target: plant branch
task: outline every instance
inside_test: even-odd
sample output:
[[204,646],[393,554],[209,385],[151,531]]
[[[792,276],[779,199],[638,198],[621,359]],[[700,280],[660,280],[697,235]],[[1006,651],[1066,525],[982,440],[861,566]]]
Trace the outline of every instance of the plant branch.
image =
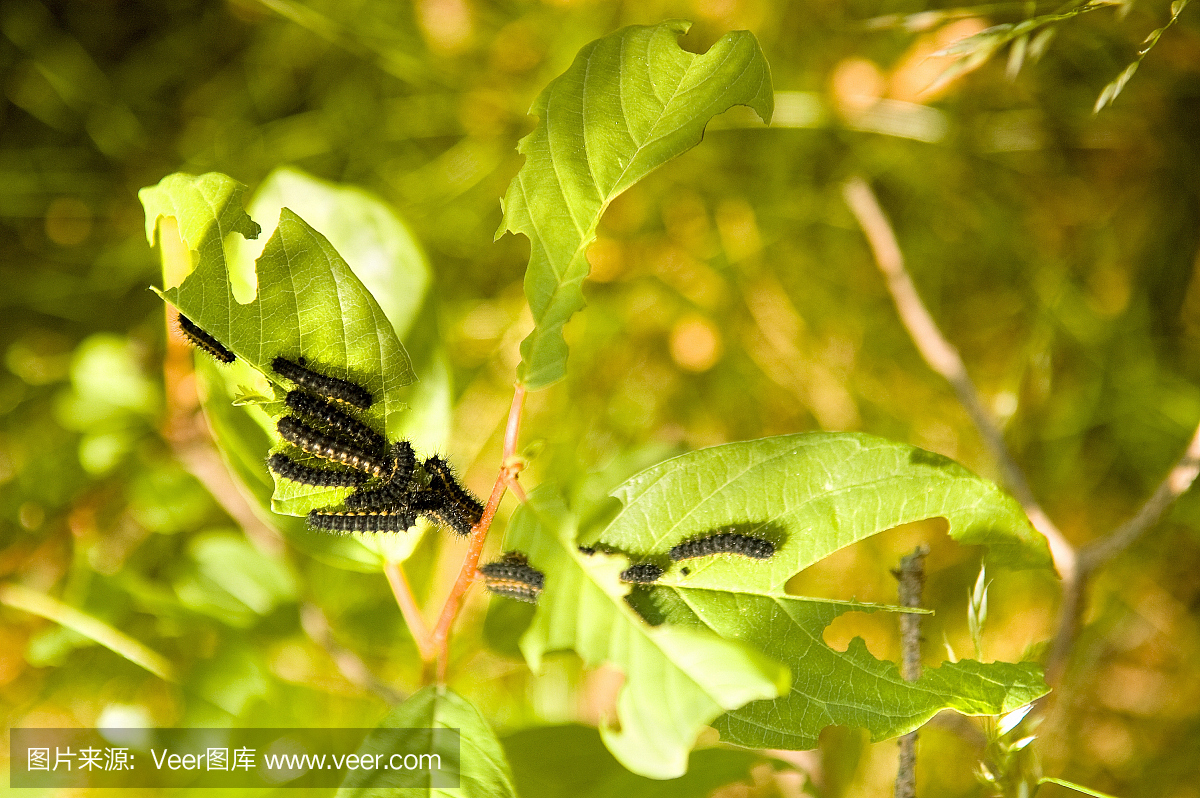
[[1185,452],[1151,496],[1133,517],[1103,537],[1091,542],[1080,550],[1078,560],[1078,573],[1075,582],[1066,589],[1058,628],[1047,659],[1047,679],[1053,682],[1060,677],[1078,630],[1084,595],[1090,577],[1101,567],[1131,545],[1160,521],[1170,507],[1193,483],[1200,474],[1200,425],[1198,425]]
[[1079,556],[1081,569],[1086,573],[1091,573],[1131,545],[1147,531],[1159,522],[1171,506],[1193,483],[1200,474],[1200,425],[1198,425],[1185,452],[1152,495],[1134,517],[1119,526],[1106,536],[1090,543],[1081,549]]
[[[928,553],[928,546],[917,546],[913,553],[902,558],[900,568],[892,572],[899,582],[898,591],[900,603],[903,607],[920,608],[924,581],[924,560]],[[921,670],[921,641],[920,632],[921,614],[905,613],[900,615],[902,656],[901,671],[904,680],[910,682],[919,681]],[[895,798],[915,798],[915,775],[917,730],[900,737],[899,765],[895,786]]]
[[[476,569],[493,519],[506,489],[510,485],[515,488],[517,475],[523,467],[523,463],[516,456],[516,448],[519,438],[520,421],[525,395],[525,388],[518,383],[515,390],[506,427],[502,465],[481,518],[471,529],[469,546],[457,579],[448,596],[431,637],[431,642],[437,661],[437,679],[440,684],[445,682],[448,665],[448,640],[450,631],[461,607],[464,595],[476,578]],[[524,502],[523,492],[517,495]]]
[[951,384],[1002,469],[1005,480],[1018,499],[1034,527],[1046,537],[1063,584],[1064,594],[1058,628],[1046,661],[1047,681],[1057,683],[1076,635],[1086,587],[1092,574],[1158,523],[1172,504],[1191,486],[1200,473],[1200,425],[1196,430],[1186,451],[1146,503],[1130,520],[1076,552],[1036,501],[1024,475],[1009,452],[998,427],[992,421],[968,375],[956,349],[946,341],[921,300],[907,272],[893,230],[867,183],[856,177],[844,185],[844,197],[866,235],[905,326],[927,363]]
[[1020,503],[1031,523],[1047,539],[1057,570],[1065,585],[1074,584],[1077,566],[1075,550],[1037,502],[1024,474],[1009,451],[999,428],[991,418],[967,372],[958,351],[946,340],[922,301],[905,267],[903,258],[891,226],[869,186],[861,178],[853,178],[844,185],[844,197],[868,240],[903,323],[921,354],[931,368],[950,383],[1001,470],[1004,481]]
[[402,563],[390,560],[385,563],[384,570],[407,627],[412,635],[423,663],[433,662],[435,651],[432,644],[430,631],[421,614],[420,609],[403,570]]

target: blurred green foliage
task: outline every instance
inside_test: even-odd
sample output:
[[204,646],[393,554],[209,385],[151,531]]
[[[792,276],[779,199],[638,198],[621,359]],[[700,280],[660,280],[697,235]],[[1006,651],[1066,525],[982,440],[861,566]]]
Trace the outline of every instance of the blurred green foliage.
[[[90,725],[117,718],[155,724],[370,725],[419,684],[417,657],[384,579],[331,567],[238,518],[196,460],[172,447],[171,410],[184,400],[163,390],[164,321],[156,255],[145,246],[136,190],[174,171],[223,171],[254,187],[282,164],[378,194],[405,219],[430,258],[436,317],[455,407],[446,448],[478,493],[492,480],[521,337],[526,242],[510,236],[493,243],[503,191],[521,164],[514,143],[534,125],[524,111],[584,44],[625,24],[694,19],[684,45],[701,51],[729,29],[752,29],[764,49],[778,93],[774,129],[758,129],[734,112],[710,126],[706,141],[620,197],[600,224],[586,309],[565,328],[572,355],[567,381],[530,398],[525,424],[534,461],[526,483],[549,473],[578,495],[598,496],[665,455],[723,442],[812,429],[862,430],[945,453],[988,477],[997,475],[951,391],[925,368],[905,334],[840,193],[843,178],[863,173],[892,217],[918,287],[994,409],[1045,507],[1075,543],[1095,538],[1133,513],[1179,454],[1200,412],[1200,25],[1193,5],[1165,32],[1111,107],[1092,114],[1100,91],[1132,61],[1143,38],[1171,17],[1165,1],[1089,13],[1061,23],[1043,55],[1010,80],[1001,57],[932,93],[919,93],[946,65],[928,54],[993,22],[1019,22],[1026,4],[935,15],[914,2],[484,2],[480,0],[130,3],[9,0],[0,7],[0,414],[0,579],[52,595],[163,655],[180,675],[170,684],[83,635],[11,607],[0,607],[0,703],[7,725]],[[1038,730],[1044,771],[1121,796],[1191,795],[1198,752],[1200,501],[1186,496],[1166,523],[1102,572],[1054,722]],[[895,588],[888,570],[917,539],[930,542],[926,662],[971,650],[965,603],[979,563],[929,524],[899,529],[838,553],[794,580],[796,592],[891,603]],[[474,593],[454,646],[453,684],[506,733],[547,723],[596,722],[606,680],[564,657],[531,680],[505,650],[478,655],[487,602]],[[1013,660],[1052,634],[1056,587],[1045,577],[995,573],[984,657]],[[894,747],[833,728],[819,748],[820,795],[879,795],[895,771]],[[980,795],[971,772],[984,744],[954,727],[935,727],[923,736],[918,789],[932,795]],[[895,656],[894,620],[873,615],[836,622],[825,634],[832,645],[860,634],[876,656]],[[449,549],[429,573],[411,574],[419,598],[442,596],[460,553]],[[211,568],[234,547],[259,569]],[[762,795],[779,782],[753,778]]]

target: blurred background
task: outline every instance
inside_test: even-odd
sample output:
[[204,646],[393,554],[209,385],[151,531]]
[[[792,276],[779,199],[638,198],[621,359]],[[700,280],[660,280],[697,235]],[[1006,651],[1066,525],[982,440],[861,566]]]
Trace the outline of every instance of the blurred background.
[[[634,472],[675,453],[723,442],[815,429],[867,431],[941,452],[994,479],[999,474],[949,388],[925,367],[901,325],[840,189],[852,174],[869,179],[892,218],[918,288],[990,404],[1045,508],[1075,544],[1097,538],[1134,513],[1181,453],[1200,413],[1200,10],[1185,8],[1111,107],[1092,113],[1097,97],[1172,13],[1164,0],[1129,2],[1065,19],[1021,61],[1006,48],[935,84],[952,61],[937,51],[990,25],[1056,9],[1027,2],[961,8],[904,0],[882,2],[491,0],[166,0],[155,2],[5,0],[0,11],[0,577],[0,706],[7,726],[180,725],[372,725],[420,682],[417,657],[384,579],[287,546],[237,492],[209,444],[179,431],[196,404],[190,356],[167,338],[158,255],[147,246],[137,190],[175,171],[226,173],[254,188],[280,165],[374,193],[408,224],[431,264],[422,345],[448,367],[450,422],[443,446],[477,494],[491,488],[523,333],[525,239],[493,239],[533,97],[590,41],[623,26],[681,17],[696,23],[683,46],[700,52],[731,28],[754,31],[771,65],[778,100],[770,129],[739,108],[714,121],[703,143],[636,186],[610,207],[590,256],[589,307],[569,324],[570,377],[529,399],[524,430],[532,461],[526,487],[553,477],[594,524],[612,516],[604,494]],[[1086,625],[1036,747],[1047,772],[1123,796],[1200,796],[1200,499],[1186,495],[1166,522],[1102,571],[1091,592]],[[476,590],[458,627],[451,685],[479,704],[502,736],[550,723],[595,723],[612,689],[611,674],[585,674],[573,656],[558,656],[534,679],[515,653],[520,608],[494,607]],[[893,566],[918,541],[930,542],[925,663],[972,654],[965,609],[979,561],[932,522],[877,535],[797,577],[796,593],[894,602]],[[1034,657],[1053,630],[1059,590],[1047,575],[994,574],[984,658]],[[895,770],[895,742],[870,745],[859,731],[831,729],[805,763],[817,796],[887,795]],[[925,795],[986,795],[974,776],[981,738],[969,725],[943,722],[922,732],[917,786]],[[409,563],[410,576],[434,613],[462,551],[429,543]],[[825,634],[839,648],[861,634],[877,656],[897,657],[894,618],[848,615]],[[799,786],[758,778],[723,795],[773,795]],[[149,652],[96,644],[104,629],[119,630]],[[103,624],[94,636],[63,626],[74,611]],[[156,655],[171,666],[170,680],[152,673]]]

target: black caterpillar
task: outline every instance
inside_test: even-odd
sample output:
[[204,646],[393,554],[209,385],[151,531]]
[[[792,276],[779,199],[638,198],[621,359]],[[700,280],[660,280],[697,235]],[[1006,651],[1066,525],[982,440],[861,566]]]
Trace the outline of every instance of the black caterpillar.
[[287,480],[315,487],[348,487],[361,485],[367,479],[366,475],[356,471],[316,468],[299,463],[282,453],[275,453],[268,460],[268,466],[272,472]]
[[517,552],[509,552],[504,554],[500,560],[484,565],[477,570],[482,577],[488,590],[498,595],[529,603],[537,603],[538,596],[543,591],[545,578],[543,573],[529,565],[524,554]]
[[393,445],[391,456],[391,471],[383,484],[370,488],[362,487],[346,498],[345,504],[348,509],[375,509],[401,507],[419,510],[412,478],[416,463],[415,454],[409,442],[402,439]]
[[308,515],[307,520],[310,527],[321,530],[346,533],[351,532],[405,532],[416,524],[416,515],[410,510],[403,508],[388,508],[354,511],[339,511],[327,509],[313,509]]
[[775,554],[775,545],[771,541],[753,536],[731,532],[719,532],[681,543],[671,548],[668,553],[671,560],[678,561],[722,553],[737,554],[756,559],[768,559]]
[[192,345],[206,352],[215,359],[223,363],[233,363],[236,359],[235,354],[224,346],[218,340],[180,313],[177,320],[180,332]]
[[284,416],[277,423],[277,429],[281,437],[286,441],[305,451],[331,461],[343,464],[364,472],[372,476],[381,477],[391,471],[391,465],[385,457],[366,451],[356,444],[320,432],[290,416]]
[[305,359],[301,357],[295,362],[278,355],[272,362],[272,368],[279,375],[290,380],[302,389],[363,410],[367,409],[373,404],[373,397],[366,389],[351,381],[322,375],[307,368]]
[[623,570],[619,577],[622,582],[645,584],[656,582],[663,575],[663,569],[656,564],[647,562],[634,564]]
[[293,390],[288,393],[285,400],[288,407],[297,413],[318,422],[335,435],[343,435],[354,440],[371,452],[382,453],[386,446],[385,438],[365,424],[343,412],[322,398],[300,390]]
[[481,520],[484,508],[483,504],[459,484],[448,463],[437,455],[424,460],[423,467],[430,479],[428,488],[421,492],[421,512],[433,522],[448,527],[459,535],[468,535],[474,525]]

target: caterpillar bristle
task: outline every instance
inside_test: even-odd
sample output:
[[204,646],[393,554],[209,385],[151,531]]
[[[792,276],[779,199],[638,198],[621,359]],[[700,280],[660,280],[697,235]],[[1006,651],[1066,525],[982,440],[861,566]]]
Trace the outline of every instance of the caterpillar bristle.
[[420,512],[435,524],[448,528],[455,533],[461,536],[470,535],[473,525],[479,521],[478,517],[473,519],[465,513],[461,507],[439,501],[432,506],[423,507]]
[[431,480],[425,493],[428,506],[423,511],[431,521],[449,527],[460,535],[469,534],[471,529],[482,517],[484,505],[469,492],[459,484],[449,464],[437,455],[424,460],[423,468]]
[[282,453],[275,453],[268,460],[268,465],[271,471],[284,479],[313,487],[350,487],[359,485],[366,480],[366,476],[360,472],[335,469],[324,469],[301,464]]
[[356,532],[405,532],[416,524],[416,515],[410,511],[399,509],[385,509],[354,511],[337,511],[326,509],[313,509],[308,515],[307,519],[309,527],[320,530],[345,533]]
[[386,459],[366,451],[354,444],[323,433],[290,416],[283,416],[277,423],[277,429],[281,437],[286,441],[309,453],[337,463],[343,464],[376,477],[382,476],[391,470],[390,462]]
[[193,346],[207,353],[215,359],[223,363],[233,363],[236,359],[235,354],[223,345],[214,337],[180,313],[177,318],[178,326],[181,333]]
[[367,425],[348,415],[323,398],[302,390],[293,390],[288,393],[285,400],[288,407],[297,413],[318,422],[334,435],[343,435],[354,440],[370,452],[381,453],[387,448],[385,438]]
[[756,559],[768,559],[775,554],[775,545],[771,541],[749,535],[732,532],[718,532],[675,545],[668,552],[668,556],[674,561],[678,561],[723,553],[736,554]]
[[536,603],[539,595],[543,591],[545,578],[543,573],[529,565],[524,555],[518,552],[507,552],[500,560],[484,565],[478,569],[488,590],[498,595],[530,603]]
[[628,583],[647,584],[655,582],[663,575],[663,569],[659,566],[653,563],[638,563],[630,566],[620,573],[620,580]]
[[301,357],[296,361],[292,361],[282,356],[276,356],[272,362],[272,369],[281,376],[290,380],[302,389],[363,410],[367,409],[373,404],[373,397],[365,388],[351,381],[323,375],[307,368],[305,359]]

